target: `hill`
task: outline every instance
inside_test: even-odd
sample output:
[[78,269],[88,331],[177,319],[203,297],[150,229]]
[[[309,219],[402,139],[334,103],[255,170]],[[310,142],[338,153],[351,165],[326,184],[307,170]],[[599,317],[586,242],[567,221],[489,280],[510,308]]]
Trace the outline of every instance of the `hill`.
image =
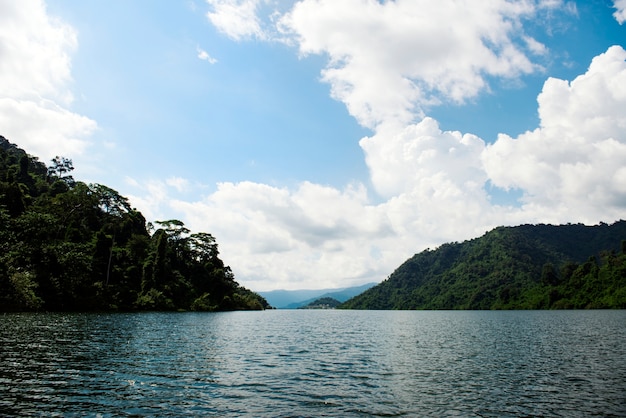
[[333,309],[342,303],[336,299],[329,297],[324,297],[315,300],[311,302],[306,305],[300,307],[297,309]]
[[376,285],[376,283],[370,283],[353,287],[333,289],[303,290],[278,290],[262,292],[256,292],[266,299],[271,306],[280,309],[296,309],[306,305],[322,297],[329,297],[344,302],[353,297]]
[[143,215],[131,206],[126,198],[107,186],[76,181],[72,176],[73,165],[70,159],[56,156],[49,167],[0,136],[0,311],[45,310],[49,311],[138,310],[218,310],[263,309],[268,306],[264,298],[238,285],[230,268],[221,261],[215,239],[208,233],[192,233],[178,220],[157,221],[155,226],[147,223]]
[[555,225],[523,225],[515,227],[499,227],[478,238],[460,243],[447,243],[434,250],[427,250],[413,256],[399,267],[383,282],[341,305],[345,309],[538,309],[561,308],[626,308],[626,226],[625,220],[610,225],[586,226],[581,224]]

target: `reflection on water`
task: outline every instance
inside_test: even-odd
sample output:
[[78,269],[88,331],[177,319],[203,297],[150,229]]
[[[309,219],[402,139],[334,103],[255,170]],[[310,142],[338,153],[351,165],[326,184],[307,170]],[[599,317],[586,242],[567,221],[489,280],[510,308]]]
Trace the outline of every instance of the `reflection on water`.
[[325,311],[319,310],[216,313],[60,314],[7,314],[0,317],[0,415],[154,415],[275,416],[279,417],[314,416],[626,416],[626,311],[488,312]]

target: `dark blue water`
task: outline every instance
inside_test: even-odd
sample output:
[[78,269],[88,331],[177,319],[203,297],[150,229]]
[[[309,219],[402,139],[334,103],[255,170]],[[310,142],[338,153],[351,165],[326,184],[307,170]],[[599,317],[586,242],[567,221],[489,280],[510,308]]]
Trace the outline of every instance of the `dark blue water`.
[[91,416],[270,416],[274,417],[429,416],[560,416],[565,417],[626,416],[626,311],[405,312],[401,311],[289,311],[206,313],[75,314],[10,314],[0,316],[0,415]]

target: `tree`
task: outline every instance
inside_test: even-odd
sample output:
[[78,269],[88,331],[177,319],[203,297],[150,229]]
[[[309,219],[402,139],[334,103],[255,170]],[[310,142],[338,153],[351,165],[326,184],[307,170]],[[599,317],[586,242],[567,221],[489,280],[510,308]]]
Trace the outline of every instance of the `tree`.
[[263,308],[255,294],[239,286],[229,268],[219,259],[217,245],[212,235],[205,233],[192,233],[181,221],[173,219],[156,223],[160,228],[150,235],[153,229],[140,212],[130,206],[129,200],[108,186],[75,181],[70,174],[74,168],[71,159],[55,156],[49,168],[0,136],[0,311],[15,310],[80,310],[193,309],[206,310]]
[[73,163],[71,159],[59,156],[57,156],[52,159],[52,165],[48,167],[48,177],[54,179],[52,178],[57,178],[65,182],[69,187],[73,187],[75,182],[72,175],[68,174],[75,169],[74,168]]
[[121,216],[132,211],[132,210],[127,198],[123,197],[116,190],[100,184],[90,184],[89,188],[97,198],[100,206],[106,213],[116,216]]
[[190,243],[191,256],[197,261],[201,263],[206,263],[215,260],[219,253],[218,254],[217,244],[214,237],[210,234],[206,233],[195,233],[190,236],[189,244]]
[[541,283],[545,285],[553,286],[558,284],[559,280],[557,273],[554,267],[551,263],[545,263],[542,269]]

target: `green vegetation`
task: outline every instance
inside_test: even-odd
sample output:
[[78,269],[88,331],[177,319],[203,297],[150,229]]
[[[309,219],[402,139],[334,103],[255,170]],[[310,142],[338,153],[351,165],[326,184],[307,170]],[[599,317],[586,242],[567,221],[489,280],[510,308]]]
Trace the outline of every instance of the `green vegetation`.
[[58,156],[49,168],[0,136],[0,311],[44,310],[67,311],[116,310],[224,310],[263,309],[269,307],[265,299],[237,283],[231,270],[218,256],[218,247],[213,236],[207,233],[192,233],[178,220],[158,221],[156,229],[116,191],[106,186],[75,181],[71,174],[73,167],[71,160]]
[[304,306],[297,308],[300,309],[333,309],[342,303],[341,302],[331,297],[322,297]]
[[597,226],[571,225],[524,225],[516,227],[499,227],[479,238],[461,243],[444,244],[436,250],[427,250],[410,258],[391,274],[387,280],[342,304],[339,308],[354,309],[572,309],[595,308],[626,308],[626,240],[626,221],[619,221],[612,225],[602,224]]

